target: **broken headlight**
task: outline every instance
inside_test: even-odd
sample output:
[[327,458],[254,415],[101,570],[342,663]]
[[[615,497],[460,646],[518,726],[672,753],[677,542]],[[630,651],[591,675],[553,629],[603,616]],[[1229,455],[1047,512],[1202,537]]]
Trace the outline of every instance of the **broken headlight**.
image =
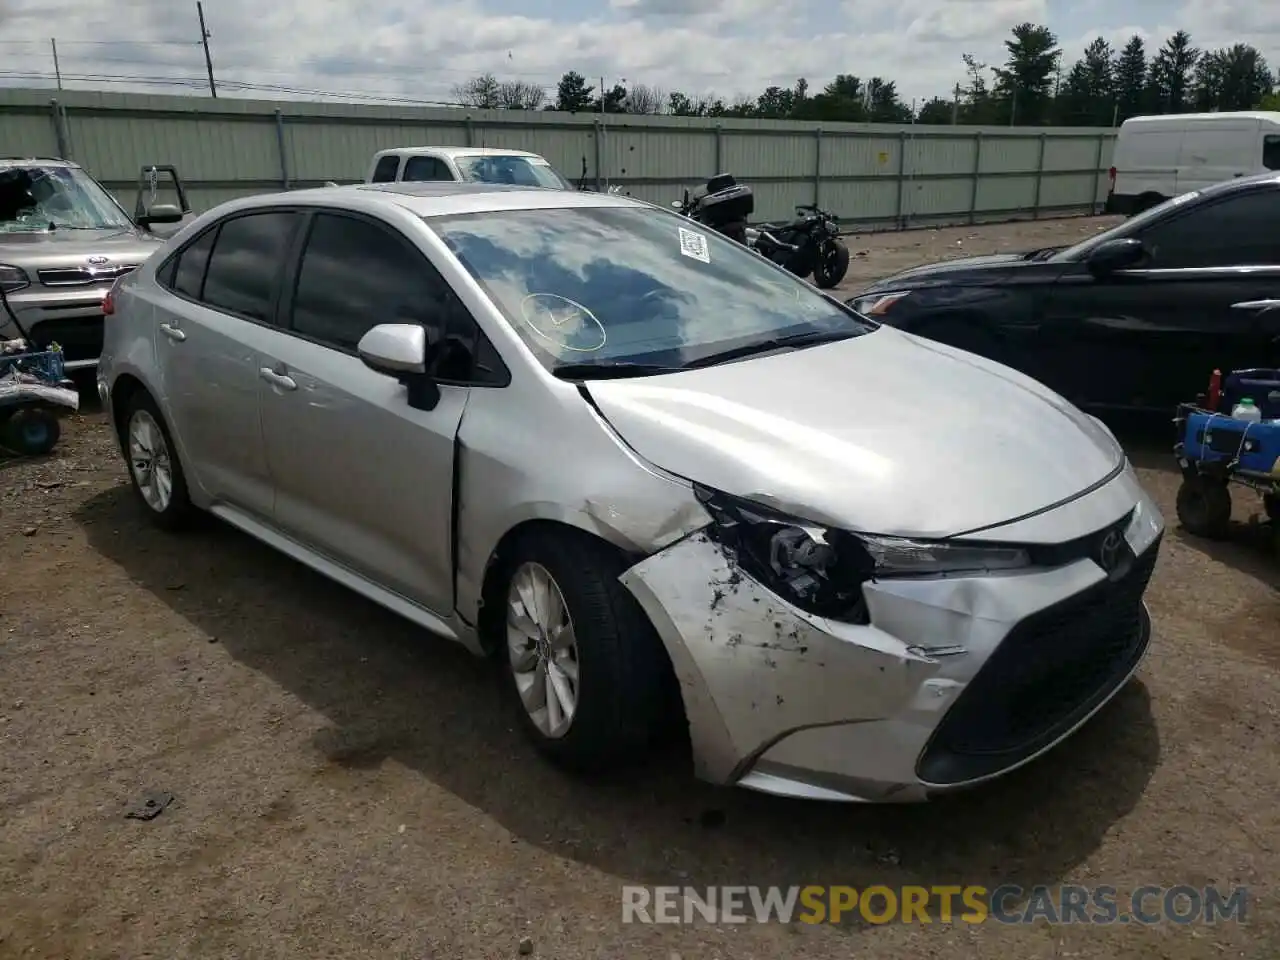
[[782,514],[749,501],[695,485],[696,494],[714,519],[711,535],[731,552],[742,570],[799,608],[813,614],[866,623],[867,613],[861,587],[866,581],[881,578],[981,573],[1022,568],[1032,564],[1028,552],[1021,547],[940,541],[925,541],[844,531]]

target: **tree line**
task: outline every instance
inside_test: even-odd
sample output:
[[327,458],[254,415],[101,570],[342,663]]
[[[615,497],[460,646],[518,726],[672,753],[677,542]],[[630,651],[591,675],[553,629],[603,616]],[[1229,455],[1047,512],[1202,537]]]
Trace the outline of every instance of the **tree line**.
[[484,74],[454,88],[458,103],[475,108],[674,115],[694,117],[741,117],[836,122],[1009,125],[1110,126],[1136,115],[1280,108],[1280,80],[1257,49],[1243,42],[1211,51],[1196,48],[1189,33],[1179,30],[1152,52],[1138,34],[1117,51],[1105,38],[1094,39],[1081,58],[1065,69],[1057,36],[1047,27],[1027,22],[1013,26],[1004,63],[992,66],[964,54],[965,81],[956,84],[950,97],[936,96],[918,105],[905,104],[891,79],[840,74],[816,92],[803,77],[791,87],[771,86],[755,97],[744,96],[730,102],[713,95],[699,96],[637,83],[599,90],[574,70],[563,74],[553,95],[540,85]]

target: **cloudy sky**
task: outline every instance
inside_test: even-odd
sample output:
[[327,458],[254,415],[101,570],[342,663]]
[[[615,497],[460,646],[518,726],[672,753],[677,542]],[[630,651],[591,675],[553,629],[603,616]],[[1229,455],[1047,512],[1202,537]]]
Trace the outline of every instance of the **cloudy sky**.
[[[434,0],[366,2],[323,0],[204,0],[215,71],[224,95],[272,97],[288,91],[342,91],[446,102],[457,84],[484,71],[553,88],[564,71],[695,94],[713,92],[726,98],[805,77],[817,88],[838,72],[893,79],[906,100],[946,94],[963,76],[962,54],[968,52],[989,63],[1001,62],[1010,27],[1023,20],[1046,24],[1059,36],[1068,63],[1098,34],[1118,43],[1137,32],[1156,45],[1178,28],[1188,29],[1201,48],[1246,41],[1260,47],[1272,66],[1280,66],[1280,18],[1269,0]],[[154,81],[162,77],[186,82],[179,90],[196,93],[205,82],[194,0],[0,0],[0,85],[53,85],[51,38],[56,36],[61,70],[65,77],[133,78],[131,82],[66,81],[66,86],[174,92]]]

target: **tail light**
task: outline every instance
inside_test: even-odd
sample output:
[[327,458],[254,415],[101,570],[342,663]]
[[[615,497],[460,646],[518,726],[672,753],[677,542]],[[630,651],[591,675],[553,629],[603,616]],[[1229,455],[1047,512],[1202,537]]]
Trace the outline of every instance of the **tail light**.
[[114,296],[122,278],[124,277],[118,277],[112,284],[104,296],[102,302],[101,308],[104,316],[111,316],[115,313],[114,300]]
[[1115,190],[1117,173],[1117,168],[1113,166],[1109,168],[1109,186],[1108,193],[1113,194]]

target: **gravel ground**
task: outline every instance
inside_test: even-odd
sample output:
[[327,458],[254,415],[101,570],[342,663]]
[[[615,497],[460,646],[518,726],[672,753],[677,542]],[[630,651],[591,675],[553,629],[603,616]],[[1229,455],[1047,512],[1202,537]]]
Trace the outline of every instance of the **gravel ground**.
[[[67,421],[65,440],[49,460],[0,462],[0,957],[507,958],[734,958],[1015,958],[1267,958],[1280,956],[1275,883],[1280,871],[1278,712],[1280,708],[1280,570],[1244,522],[1234,542],[1207,546],[1171,527],[1149,596],[1157,637],[1139,679],[1064,748],[991,787],[923,807],[847,807],[795,803],[696,784],[679,750],[603,781],[572,781],[538,761],[517,732],[488,667],[235,532],[215,524],[178,539],[151,530],[135,507],[102,413],[91,408]],[[1108,884],[1124,892],[1144,884],[1250,885],[1249,923],[1210,926],[722,925],[622,925],[619,888],[626,884]],[[856,283],[931,257],[1069,242],[1101,228],[1102,220],[1076,220],[854,237]],[[1164,445],[1142,441],[1132,448],[1144,480],[1171,518],[1176,481]],[[127,807],[151,790],[173,793],[174,803],[149,822],[125,818]],[[1241,521],[1257,505],[1240,497]]]

